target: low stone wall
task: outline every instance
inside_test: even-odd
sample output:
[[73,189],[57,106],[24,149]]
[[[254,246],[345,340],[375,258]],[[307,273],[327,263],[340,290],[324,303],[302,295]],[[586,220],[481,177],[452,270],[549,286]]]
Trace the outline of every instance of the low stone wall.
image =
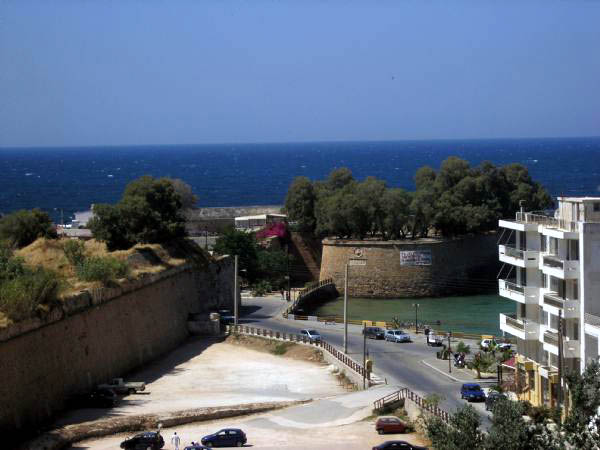
[[379,298],[417,297],[472,294],[497,291],[496,275],[499,268],[496,234],[488,234],[448,240],[432,239],[393,241],[363,241],[324,239],[320,276],[320,280],[332,278],[339,290],[343,292],[345,264],[351,259],[355,259],[349,267],[348,286],[349,294],[353,296]]
[[187,323],[190,313],[199,314],[221,308],[231,309],[233,304],[233,264],[231,258],[220,258],[203,267],[186,265],[131,281],[117,288],[86,291],[66,300],[62,308],[55,308],[46,320],[35,319],[4,329],[0,335],[0,372],[2,379],[0,386],[0,434],[4,437],[28,435],[40,425],[52,419],[55,413],[63,408],[66,398],[70,395],[92,389],[98,384],[122,375],[154,359],[177,346],[188,336]]

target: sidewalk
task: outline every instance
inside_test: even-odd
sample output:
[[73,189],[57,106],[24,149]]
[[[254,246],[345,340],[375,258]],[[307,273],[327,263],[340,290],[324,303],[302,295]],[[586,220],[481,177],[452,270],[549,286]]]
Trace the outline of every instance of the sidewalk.
[[449,373],[449,365],[448,360],[442,360],[434,357],[422,359],[421,363],[429,367],[439,373],[439,374],[449,378],[457,382],[464,383],[497,384],[497,379],[495,374],[482,373],[482,378],[480,379],[476,378],[476,373],[470,369],[454,367],[453,361],[450,359],[451,369],[451,373]]

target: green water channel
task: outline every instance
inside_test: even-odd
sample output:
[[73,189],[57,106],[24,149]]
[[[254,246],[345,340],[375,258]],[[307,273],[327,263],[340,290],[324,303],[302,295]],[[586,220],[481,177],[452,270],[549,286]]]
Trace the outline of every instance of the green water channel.
[[[438,298],[400,299],[382,299],[348,298],[348,315],[350,320],[369,320],[390,321],[397,316],[399,321],[415,323],[415,308],[413,304],[418,303],[418,323],[427,323],[445,331],[457,331],[476,334],[487,334],[502,335],[499,326],[499,313],[515,313],[515,302],[496,295],[480,295],[476,296],[463,296]],[[308,312],[312,315],[325,316],[343,316],[343,296],[334,300],[328,301]],[[434,325],[437,320],[442,323],[438,326]]]

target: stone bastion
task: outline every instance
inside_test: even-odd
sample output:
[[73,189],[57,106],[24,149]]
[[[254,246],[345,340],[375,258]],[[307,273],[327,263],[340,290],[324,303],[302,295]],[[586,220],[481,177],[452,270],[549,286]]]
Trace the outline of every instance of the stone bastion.
[[323,249],[320,273],[320,280],[332,278],[340,292],[344,292],[344,277],[345,265],[349,261],[348,289],[349,295],[368,298],[433,297],[457,295],[468,295],[494,292],[497,288],[496,276],[500,267],[495,233],[451,239],[430,238],[414,240],[387,241],[371,240],[344,240],[327,238],[322,241]]

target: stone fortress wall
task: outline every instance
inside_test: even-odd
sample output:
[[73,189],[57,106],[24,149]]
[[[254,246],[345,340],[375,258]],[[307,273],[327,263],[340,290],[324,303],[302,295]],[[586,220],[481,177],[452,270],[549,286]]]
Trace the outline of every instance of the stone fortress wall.
[[351,296],[374,298],[431,297],[492,292],[497,289],[496,276],[499,270],[498,253],[495,233],[455,239],[428,239],[393,241],[383,241],[367,240],[362,241],[348,240],[324,239],[320,275],[320,279],[332,278],[341,293],[344,289],[344,276],[345,264],[349,259],[364,260],[365,264],[354,260],[349,267],[348,290]]
[[189,313],[205,313],[221,308],[233,309],[233,258],[225,257],[214,261],[202,268],[188,264],[128,282],[117,288],[86,291],[66,300],[64,306],[55,309],[44,322],[34,319],[0,330],[0,434],[5,437],[19,435],[31,436],[32,430],[50,420],[63,406],[68,395],[92,389],[98,384],[123,375],[178,346],[188,336],[187,323]]

